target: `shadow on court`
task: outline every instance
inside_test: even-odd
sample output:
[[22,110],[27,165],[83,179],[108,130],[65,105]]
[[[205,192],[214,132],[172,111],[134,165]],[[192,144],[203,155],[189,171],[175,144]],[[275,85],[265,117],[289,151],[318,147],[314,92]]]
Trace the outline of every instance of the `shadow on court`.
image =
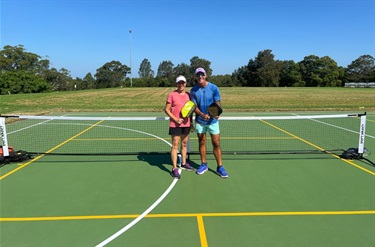
[[151,154],[140,154],[137,156],[138,160],[147,162],[150,166],[154,166],[159,168],[159,169],[168,173],[170,173],[172,167],[171,163],[171,159],[169,154],[157,155],[156,153],[155,155]]

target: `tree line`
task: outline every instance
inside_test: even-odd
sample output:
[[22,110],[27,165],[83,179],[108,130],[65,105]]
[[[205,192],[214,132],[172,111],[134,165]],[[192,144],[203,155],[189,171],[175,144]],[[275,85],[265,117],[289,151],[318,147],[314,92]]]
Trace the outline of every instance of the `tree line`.
[[182,63],[175,66],[171,61],[167,60],[161,62],[158,67],[156,75],[148,59],[143,59],[138,70],[138,77],[133,79],[130,73],[131,68],[126,65],[114,60],[106,63],[96,70],[96,74],[87,73],[84,78],[72,78],[68,69],[64,68],[58,69],[51,67],[48,59],[27,51],[22,45],[14,46],[6,45],[0,51],[0,84],[1,94],[34,93],[105,88],[120,87],[169,87],[175,85],[174,80],[179,75],[184,75],[187,79],[191,86],[194,81],[193,72],[198,67],[205,68],[209,80],[219,86],[230,87],[341,87],[347,82],[375,82],[375,59],[370,55],[363,55],[354,60],[346,67],[338,66],[336,62],[328,56],[320,57],[313,55],[306,56],[302,61],[296,62],[292,60],[275,60],[272,50],[268,49],[259,52],[255,58],[249,60],[248,64],[241,66],[230,74],[222,75],[213,75],[210,61],[196,56],[190,59],[190,64]]

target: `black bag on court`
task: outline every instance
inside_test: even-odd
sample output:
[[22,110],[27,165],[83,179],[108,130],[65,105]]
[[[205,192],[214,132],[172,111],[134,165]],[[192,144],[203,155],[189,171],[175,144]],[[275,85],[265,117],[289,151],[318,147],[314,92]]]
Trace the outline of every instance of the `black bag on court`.
[[20,162],[34,158],[29,154],[25,151],[21,150],[15,151],[13,147],[11,146],[8,147],[9,156],[4,156],[2,146],[0,146],[0,164],[8,164],[12,162]]

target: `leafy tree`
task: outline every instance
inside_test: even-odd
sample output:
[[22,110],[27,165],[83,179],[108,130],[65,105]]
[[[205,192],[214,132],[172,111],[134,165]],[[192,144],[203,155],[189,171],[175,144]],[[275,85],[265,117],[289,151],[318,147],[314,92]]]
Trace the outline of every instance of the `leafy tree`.
[[272,50],[267,49],[267,50],[260,51],[255,59],[250,59],[247,65],[240,68],[234,72],[234,78],[236,78],[239,84],[245,86],[259,86],[263,87],[270,86],[279,86],[280,74],[282,63],[274,60],[274,55],[272,54]]
[[95,73],[96,81],[96,88],[105,88],[116,87],[121,86],[124,81],[125,81],[126,75],[130,70],[129,66],[123,65],[118,61],[114,61],[113,59],[113,61],[105,63],[103,66],[96,70],[96,75]]
[[[133,78],[138,87],[172,86],[176,77],[180,74],[184,75],[189,83],[194,84],[194,72],[196,68],[202,67],[206,70],[209,80],[220,86],[308,86],[312,87],[341,86],[343,81],[364,82],[370,82],[375,81],[375,58],[369,55],[362,55],[351,63],[347,68],[339,67],[335,61],[328,56],[320,57],[313,55],[306,56],[301,62],[275,60],[271,50],[267,49],[259,52],[255,58],[249,60],[248,64],[240,67],[230,75],[213,75],[210,61],[195,56],[190,59],[190,65],[184,63],[178,64],[175,68],[171,61],[161,61],[156,79],[150,63],[146,57],[140,65],[138,73],[140,78]],[[15,93],[42,92],[50,90],[68,90],[100,88],[130,85],[130,81],[127,75],[131,69],[117,61],[112,61],[105,64],[96,71],[95,78],[89,72],[83,79],[77,78],[73,80],[68,69],[63,68],[59,70],[50,67],[49,57],[42,59],[39,55],[26,51],[22,45],[14,46],[6,45],[0,52],[0,93]]]
[[50,65],[50,61],[47,59],[43,59],[38,61],[40,62],[37,64],[36,70],[38,71],[38,73],[42,74],[46,71],[49,70]]
[[[50,63],[48,59],[42,59],[39,55],[26,51],[22,45],[16,46],[4,46],[4,49],[0,51],[0,70],[3,74],[11,72],[18,72],[12,75],[10,74],[6,75],[7,79],[12,78],[11,82],[17,84],[18,86],[13,85],[11,88],[12,93],[16,93],[15,88],[24,93],[31,92],[38,92],[37,87],[42,92],[52,89],[53,90],[69,90],[73,89],[72,79],[68,70],[63,68],[58,71],[55,68],[49,69]],[[44,83],[49,83],[51,86],[45,87]],[[20,83],[24,83],[26,85],[21,85]],[[36,76],[32,76],[33,73]]]
[[159,86],[158,81],[154,78],[133,78],[133,86],[140,87],[157,87]]
[[0,52],[0,70],[2,82],[1,87],[2,88],[1,93],[30,93],[45,92],[50,90],[43,75],[49,69],[49,62],[46,58],[41,60],[39,55],[26,51],[22,45],[12,46],[6,45]]
[[[235,70],[232,75],[238,83],[239,85],[244,86],[248,86],[248,82],[250,82],[251,75],[250,77],[250,75],[251,73],[248,67],[249,66],[242,66]],[[252,61],[253,60],[249,60],[249,65]]]
[[200,67],[204,68],[206,72],[208,77],[212,75],[213,70],[211,68],[211,62],[205,59],[199,58],[198,56],[194,56],[194,57],[190,59],[190,72],[194,77],[194,73],[196,69]]
[[260,86],[260,84],[257,79],[259,78],[256,75],[256,71],[257,73],[258,67],[259,67],[254,59],[250,59],[246,67],[246,71],[247,79],[245,82],[245,85],[248,86]]
[[320,84],[321,83],[321,79],[319,77],[316,73],[320,65],[319,64],[319,57],[314,55],[305,56],[303,60],[299,62],[300,71],[301,73],[302,79],[304,82],[305,86],[315,86]]
[[370,55],[363,55],[358,58],[359,59],[353,60],[351,64],[349,64],[345,71],[347,80],[350,82],[374,82],[375,80],[375,58]]
[[63,68],[58,71],[56,68],[51,68],[53,69],[46,70],[43,74],[44,79],[51,85],[51,89],[54,91],[61,91],[72,90],[74,85],[72,83],[73,79],[71,78],[70,73],[67,69]]
[[253,72],[254,81],[257,86],[265,87],[268,86],[277,86],[279,85],[280,73],[280,63],[274,60],[274,55],[272,54],[272,50],[267,49],[267,50],[260,51],[254,61],[255,72]]
[[175,67],[174,67],[173,71],[175,79],[178,75],[182,75],[186,77],[187,81],[187,85],[190,86],[194,85],[194,76],[190,71],[190,67],[189,65],[185,63],[180,63],[182,64],[179,64]]
[[18,70],[31,71],[36,71],[39,66],[38,65],[40,57],[39,55],[33,53],[27,52],[26,51],[22,45],[15,46],[11,46],[7,45],[8,46],[4,46],[3,50],[0,51],[0,70],[5,71],[14,71]]
[[304,86],[304,81],[302,81],[302,77],[299,71],[299,65],[292,60],[281,61],[280,79],[279,84],[280,87],[288,87],[292,86],[295,87],[299,87]]
[[91,73],[88,73],[83,79],[82,85],[82,89],[94,89],[95,87],[95,80]]
[[62,68],[57,72],[59,72],[61,85],[63,86],[63,90],[73,90],[75,89],[74,86],[75,85],[68,69]]
[[151,68],[151,64],[148,59],[144,58],[142,62],[139,69],[138,73],[140,78],[153,78],[154,76],[154,72]]
[[0,77],[0,90],[1,88],[0,94],[8,94],[29,93],[33,93],[50,92],[50,86],[44,79],[44,78],[30,71],[25,71],[21,70],[15,71],[6,71],[0,72],[1,76]]
[[220,87],[224,86],[225,87],[232,87],[237,86],[239,85],[237,80],[235,76],[232,76],[228,74],[224,75],[219,75],[211,76],[211,82]]
[[159,86],[170,86],[174,85],[173,63],[170,61],[162,61],[158,67],[157,78],[159,81]]
[[305,57],[299,64],[300,68],[300,72],[302,76],[302,80],[306,83],[306,86],[313,87],[337,86],[341,86],[342,82],[340,79],[342,72],[340,68],[338,67],[336,62],[327,56],[320,58],[314,55],[310,55]]
[[342,85],[342,81],[340,80],[341,76],[344,72],[342,68],[338,66],[336,62],[328,56],[325,56],[320,59],[321,61],[321,66],[319,69],[318,73],[319,75],[322,79],[322,84],[317,86],[330,87],[340,86]]

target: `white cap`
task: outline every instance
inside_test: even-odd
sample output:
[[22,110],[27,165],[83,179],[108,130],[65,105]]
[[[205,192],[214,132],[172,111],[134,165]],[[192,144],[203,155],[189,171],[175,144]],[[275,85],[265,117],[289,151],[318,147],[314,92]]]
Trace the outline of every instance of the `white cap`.
[[176,83],[179,83],[177,82],[182,81],[187,82],[185,77],[181,75],[179,75],[176,79]]

